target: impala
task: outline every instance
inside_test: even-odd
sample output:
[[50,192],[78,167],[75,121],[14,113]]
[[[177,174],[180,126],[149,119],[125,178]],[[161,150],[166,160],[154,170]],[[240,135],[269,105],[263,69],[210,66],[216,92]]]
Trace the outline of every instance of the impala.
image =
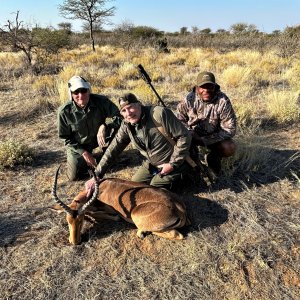
[[[137,228],[137,237],[144,238],[145,234],[150,232],[159,236],[170,239],[182,240],[184,237],[176,229],[190,224],[186,214],[186,209],[184,204],[177,195],[167,190],[151,186],[144,184],[116,178],[107,178],[100,180],[99,184],[95,183],[95,190],[91,199],[87,199],[85,190],[81,191],[73,200],[71,204],[67,205],[57,197],[56,191],[59,169],[58,167],[55,177],[52,193],[54,200],[60,205],[56,209],[67,212],[66,218],[69,226],[69,242],[72,244],[80,244],[81,231],[85,214],[91,214],[92,217],[98,218],[117,219],[116,213],[128,222],[135,224]],[[100,202],[102,206],[101,210],[95,211],[93,205],[95,201]]]

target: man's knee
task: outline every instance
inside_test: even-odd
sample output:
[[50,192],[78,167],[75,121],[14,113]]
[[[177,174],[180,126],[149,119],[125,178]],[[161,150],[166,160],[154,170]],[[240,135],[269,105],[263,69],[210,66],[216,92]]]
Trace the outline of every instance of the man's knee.
[[73,163],[68,161],[67,164],[67,176],[69,180],[70,181],[74,181],[78,180],[78,172],[79,174],[77,166]]
[[72,181],[81,180],[79,179],[84,178],[86,177],[88,168],[87,165],[82,157],[79,157],[68,155],[67,160],[67,175],[69,180]]
[[152,179],[153,175],[150,173],[149,168],[149,164],[145,163],[143,163],[143,165],[139,167],[139,168],[135,174],[133,175],[131,180],[135,182],[139,182],[149,184],[151,179]]
[[235,142],[231,139],[229,139],[227,140],[221,141],[219,145],[219,149],[221,157],[228,157],[233,156],[236,150],[236,146]]
[[160,188],[164,188],[168,190],[172,190],[171,189],[173,185],[172,182],[168,181],[163,181],[152,179],[150,183],[151,186]]
[[228,157],[233,156],[236,150],[236,146],[235,142],[231,139],[227,139],[208,146],[209,149],[216,154],[221,157]]
[[69,172],[68,171],[67,176],[69,180],[70,181],[74,181],[78,180],[77,174],[75,172],[75,174],[71,172]]
[[179,172],[174,173],[176,174],[172,173],[168,174],[169,175],[162,176],[158,174],[153,177],[150,183],[151,187],[152,186],[163,188],[170,190],[172,190],[176,189],[176,186],[178,186],[182,180],[182,174]]

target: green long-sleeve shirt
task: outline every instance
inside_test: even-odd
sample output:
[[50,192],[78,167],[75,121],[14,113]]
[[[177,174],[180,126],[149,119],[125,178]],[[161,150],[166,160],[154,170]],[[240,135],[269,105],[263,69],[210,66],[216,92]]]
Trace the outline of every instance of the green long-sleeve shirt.
[[81,155],[86,150],[90,152],[97,147],[97,135],[100,125],[105,124],[107,118],[112,118],[112,122],[107,125],[107,131],[111,128],[117,128],[120,126],[121,120],[117,106],[105,96],[101,95],[91,94],[88,105],[85,109],[82,109],[77,106],[74,101],[69,101],[60,107],[58,111],[58,136],[65,141],[65,145]]
[[[150,116],[151,106],[142,106],[142,116],[140,122],[135,126],[123,121],[115,137],[107,149],[96,169],[96,174],[99,176],[104,174],[109,166],[126,147],[131,142],[133,145],[152,165],[157,166],[166,163],[171,163],[175,168],[181,165],[189,154],[189,150],[191,141],[191,135],[185,127],[175,116],[172,111],[164,107],[156,106],[153,112],[153,117]],[[175,145],[170,144],[170,143],[153,122],[153,119],[163,127],[165,132],[175,141]]]

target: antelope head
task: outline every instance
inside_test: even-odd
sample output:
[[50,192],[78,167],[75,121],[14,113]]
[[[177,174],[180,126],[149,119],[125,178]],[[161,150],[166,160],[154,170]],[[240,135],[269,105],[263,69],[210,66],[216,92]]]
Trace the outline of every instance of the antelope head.
[[[93,194],[91,198],[86,203],[81,206],[81,203],[75,198],[70,205],[66,205],[64,202],[59,199],[56,192],[57,186],[57,182],[60,166],[59,166],[56,172],[55,178],[52,190],[52,194],[53,198],[57,203],[60,207],[60,210],[66,211],[66,219],[68,223],[69,231],[69,242],[74,245],[80,244],[81,240],[81,230],[83,225],[85,212],[90,205],[96,200],[99,190],[99,186],[97,182],[95,174],[93,172],[93,176],[95,181],[95,189]],[[84,193],[86,192],[81,192]]]

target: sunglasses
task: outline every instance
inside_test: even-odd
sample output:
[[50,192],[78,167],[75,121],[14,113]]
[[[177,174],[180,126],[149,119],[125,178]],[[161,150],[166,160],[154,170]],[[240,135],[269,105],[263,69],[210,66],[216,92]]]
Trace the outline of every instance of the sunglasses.
[[200,86],[200,88],[206,89],[209,90],[214,90],[215,86],[215,85],[210,83],[206,83],[206,84]]
[[73,92],[72,93],[72,94],[77,95],[80,93],[83,94],[87,93],[88,89],[84,88],[80,88],[78,89]]

